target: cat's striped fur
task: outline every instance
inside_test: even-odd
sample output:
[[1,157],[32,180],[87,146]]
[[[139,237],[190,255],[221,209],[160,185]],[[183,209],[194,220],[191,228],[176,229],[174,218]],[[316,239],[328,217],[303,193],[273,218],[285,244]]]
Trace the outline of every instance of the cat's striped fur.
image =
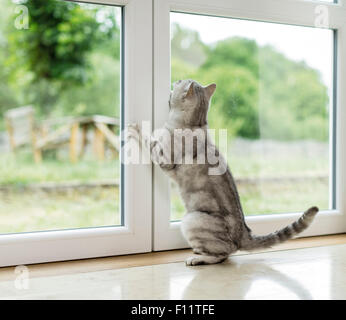
[[[240,200],[234,180],[225,160],[222,156],[218,154],[219,158],[217,165],[226,170],[218,175],[210,175],[208,170],[216,165],[206,164],[170,164],[160,163],[161,168],[178,184],[187,212],[182,221],[182,233],[197,255],[187,259],[186,265],[210,264],[222,262],[231,254],[238,250],[255,250],[261,248],[266,248],[285,241],[300,233],[308,227],[318,211],[317,207],[310,208],[294,223],[280,230],[265,236],[258,236],[252,235],[251,231],[245,222]],[[169,118],[165,126],[173,138],[174,129],[205,130],[205,144],[211,148],[201,151],[207,153],[209,149],[217,151],[207,133],[207,115],[210,99],[216,88],[215,84],[204,87],[192,80],[186,80],[175,83],[169,102],[170,107]],[[158,149],[156,139],[151,140],[151,150],[157,157],[163,154],[163,149],[170,143],[172,147],[177,138],[176,136],[166,144],[161,142]],[[193,147],[194,159],[198,156],[198,148]],[[176,159],[173,153],[170,158]],[[183,157],[185,156],[183,147]]]

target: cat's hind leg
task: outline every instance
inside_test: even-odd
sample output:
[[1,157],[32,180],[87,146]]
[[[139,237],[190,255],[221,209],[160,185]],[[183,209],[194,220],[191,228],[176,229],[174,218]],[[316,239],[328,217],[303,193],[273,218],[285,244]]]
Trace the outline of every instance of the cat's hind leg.
[[229,255],[237,250],[236,246],[232,243],[229,233],[229,228],[227,227],[227,223],[223,217],[217,214],[201,212],[193,212],[186,214],[182,221],[182,233],[192,248],[194,253],[200,255],[191,257],[186,260],[186,265],[191,266],[206,264],[214,264],[222,262],[227,259]]
[[207,255],[203,254],[199,254],[199,256],[193,256],[186,259],[185,262],[187,266],[205,265],[208,264],[215,264],[220,263],[224,261],[228,258],[228,254],[227,256],[219,256],[221,257]]

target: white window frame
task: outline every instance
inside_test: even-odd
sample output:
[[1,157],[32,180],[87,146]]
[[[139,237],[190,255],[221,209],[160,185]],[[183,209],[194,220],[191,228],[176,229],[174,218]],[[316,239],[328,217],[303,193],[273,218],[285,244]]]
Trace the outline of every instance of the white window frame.
[[[170,86],[170,11],[193,13],[308,26],[314,26],[314,10],[317,4],[324,4],[329,10],[330,27],[337,30],[337,82],[336,153],[336,209],[319,213],[314,224],[301,236],[308,236],[346,232],[346,188],[343,182],[346,178],[346,73],[346,0],[337,4],[314,1],[291,0],[114,0],[83,0],[83,2],[124,6],[124,75],[124,123],[132,122],[153,121],[153,128],[160,128],[167,118],[167,102]],[[180,232],[180,222],[170,222],[170,193],[168,179],[156,165],[152,173],[152,165],[125,165],[124,169],[125,181],[124,193],[125,225],[117,227],[103,227],[0,235],[0,267],[5,266],[106,256],[182,248],[189,247]],[[256,234],[268,233],[288,224],[298,217],[301,213],[246,217],[247,222]]]
[[[150,165],[124,165],[125,180],[124,189],[124,210],[125,222],[124,226],[117,226],[37,232],[0,235],[0,267],[15,265],[87,258],[144,252],[152,251],[152,174]],[[152,0],[83,0],[83,2],[124,6],[124,23],[125,29],[123,42],[124,84],[124,115],[125,123],[132,122],[150,121],[152,112]]]
[[[335,210],[329,210],[320,212],[311,226],[300,236],[311,236],[346,232],[346,191],[345,187],[346,175],[346,41],[346,0],[339,0],[338,4],[319,1],[285,0],[154,0],[154,128],[160,128],[167,118],[168,112],[167,103],[170,87],[170,12],[172,11],[235,18],[272,22],[313,27],[316,16],[315,10],[318,5],[323,5],[328,8],[329,16],[329,28],[337,30],[337,67],[336,130],[336,146],[335,169],[336,197]],[[170,222],[170,193],[168,179],[159,168],[155,166],[154,171],[154,235],[153,250],[165,250],[189,247],[180,232],[180,222]],[[276,230],[291,223],[300,216],[301,213],[252,216],[246,218],[246,222],[255,234],[265,234]],[[331,119],[336,115],[331,114]]]

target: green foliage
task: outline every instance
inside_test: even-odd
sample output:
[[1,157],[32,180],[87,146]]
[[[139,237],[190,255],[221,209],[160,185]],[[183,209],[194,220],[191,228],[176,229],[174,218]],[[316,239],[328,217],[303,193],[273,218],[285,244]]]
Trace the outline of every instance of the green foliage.
[[[5,19],[0,21],[0,115],[9,108],[31,104],[35,106],[38,116],[47,118],[53,116],[102,114],[114,116],[119,116],[120,86],[120,32],[113,8],[53,0],[23,0],[30,13],[30,26],[28,30],[16,30],[11,21],[14,6],[9,0],[4,0],[0,6]],[[286,140],[307,139],[328,140],[328,93],[319,73],[302,62],[292,61],[270,46],[259,46],[255,41],[236,37],[223,40],[211,45],[203,44],[197,31],[185,29],[175,24],[172,29],[171,43],[172,55],[172,81],[187,78],[193,78],[205,85],[215,82],[217,87],[209,114],[209,125],[214,128],[226,128],[231,135],[254,139],[261,138]]]
[[203,66],[203,69],[208,69],[215,66],[228,66],[229,68],[238,67],[240,66],[252,72],[256,77],[258,74],[259,65],[258,60],[258,53],[259,49],[255,41],[242,38],[234,37],[218,42],[214,48],[212,48]]
[[[4,0],[6,5],[1,5],[1,15],[3,16],[0,20],[0,81],[0,115],[7,109],[15,107],[17,103],[16,96],[12,89],[8,84],[10,80],[10,72],[8,67],[6,61],[8,55],[7,50],[7,36],[4,31],[9,23],[9,18],[11,14],[10,8],[7,2],[9,0]],[[0,123],[0,128],[2,127],[2,123]]]
[[323,83],[318,72],[312,69],[302,62],[296,62],[289,60],[279,53],[270,47],[261,48],[260,59],[260,75],[259,79],[260,87],[260,99],[258,103],[260,112],[260,129],[261,137],[266,138],[274,138],[282,140],[310,139],[323,140],[328,140],[328,105],[329,101],[327,89]]
[[87,78],[86,70],[88,65],[87,60],[87,55],[96,43],[99,37],[100,24],[95,20],[96,10],[85,10],[77,4],[64,1],[48,0],[27,0],[22,3],[28,8],[30,19],[30,28],[20,33],[13,27],[13,31],[10,38],[13,43],[11,47],[16,51],[12,53],[21,56],[20,63],[25,64],[33,74],[33,80],[38,81],[44,79],[50,81],[63,81],[65,84],[74,83],[80,84],[85,82]]
[[[258,83],[253,74],[247,69],[239,66],[218,65],[207,68],[206,73],[204,68],[200,69],[196,74],[194,78],[201,83],[206,84],[213,82],[217,83],[217,89],[212,100],[211,108],[209,112],[209,122],[211,127],[218,128],[226,128],[231,132],[240,136],[245,136],[249,138],[257,138],[259,135],[259,126],[257,105],[258,97]],[[213,75],[213,80],[209,77]]]
[[30,104],[35,107],[37,117],[44,118],[71,115],[81,115],[100,114],[112,116],[119,116],[120,86],[120,28],[116,16],[120,9],[108,6],[98,6],[86,4],[80,4],[57,0],[25,0],[21,2],[28,7],[30,17],[29,29],[17,30],[14,25],[15,17],[14,12],[15,4],[9,0],[5,0],[0,5],[0,9],[5,19],[0,21],[0,115],[8,109]]
[[[173,34],[172,53],[172,81],[187,78],[195,79],[204,85],[214,82],[218,85],[214,95],[208,118],[210,126],[214,128],[226,128],[233,135],[253,139],[263,138],[285,140],[307,139],[328,140],[328,105],[329,101],[327,89],[323,83],[319,73],[302,62],[298,62],[290,60],[270,46],[261,47],[255,41],[236,37],[223,40],[203,51],[208,55],[200,66],[188,62],[191,60],[183,57],[184,49],[178,50],[179,45],[184,42],[183,33],[190,40],[193,31],[175,27],[174,31],[178,33],[179,37]],[[194,47],[206,47],[198,37],[194,37]],[[182,54],[174,54],[178,51]]]

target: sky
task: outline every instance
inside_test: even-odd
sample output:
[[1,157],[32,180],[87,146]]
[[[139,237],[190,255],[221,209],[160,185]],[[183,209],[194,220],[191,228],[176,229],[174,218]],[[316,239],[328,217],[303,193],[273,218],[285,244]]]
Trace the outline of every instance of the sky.
[[211,44],[229,37],[238,36],[256,40],[259,45],[271,45],[287,57],[293,60],[300,61],[304,60],[306,64],[320,71],[322,76],[323,81],[331,91],[332,86],[333,72],[333,33],[331,30],[271,23],[216,17],[179,13],[171,13],[171,23],[175,22],[185,27],[198,31],[203,42]]

